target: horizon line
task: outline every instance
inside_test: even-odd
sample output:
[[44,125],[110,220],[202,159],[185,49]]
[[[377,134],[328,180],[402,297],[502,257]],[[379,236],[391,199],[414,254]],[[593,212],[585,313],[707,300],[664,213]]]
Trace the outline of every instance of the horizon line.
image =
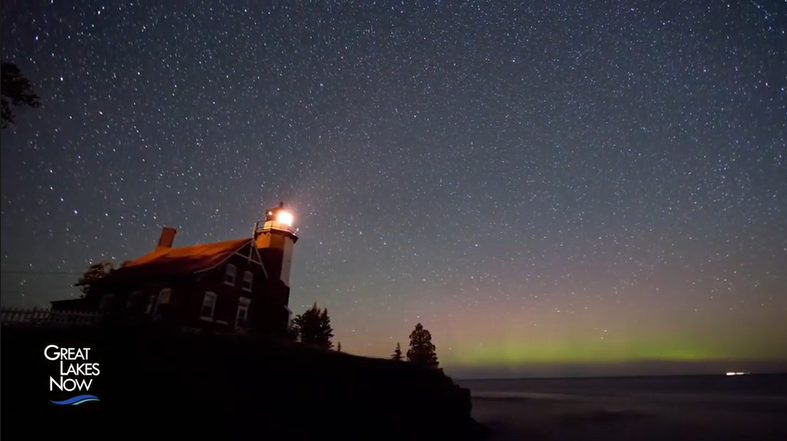
[[[536,376],[514,377],[500,377],[492,378],[488,377],[484,378],[477,377],[473,378],[460,378],[452,376],[456,381],[499,381],[522,380],[554,380],[577,379],[621,379],[644,378],[675,377],[728,377],[726,372],[719,373],[689,374],[671,374],[667,373],[663,374],[637,375],[622,375],[618,374],[608,375],[587,375],[565,376]],[[743,375],[737,375],[734,377],[747,376],[772,376],[787,375],[787,371],[780,371],[778,372],[750,372]]]

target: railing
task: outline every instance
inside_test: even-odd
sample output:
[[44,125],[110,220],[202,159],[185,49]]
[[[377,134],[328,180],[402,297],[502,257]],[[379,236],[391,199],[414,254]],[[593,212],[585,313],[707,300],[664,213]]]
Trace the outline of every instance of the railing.
[[259,221],[255,227],[255,234],[266,231],[275,230],[283,231],[288,232],[294,235],[298,235],[298,228],[292,225],[276,221],[269,221],[263,222]]
[[87,326],[95,324],[101,319],[102,314],[95,312],[73,311],[66,311],[43,309],[36,308],[30,309],[8,308],[0,308],[0,321],[3,326],[10,325],[45,326]]

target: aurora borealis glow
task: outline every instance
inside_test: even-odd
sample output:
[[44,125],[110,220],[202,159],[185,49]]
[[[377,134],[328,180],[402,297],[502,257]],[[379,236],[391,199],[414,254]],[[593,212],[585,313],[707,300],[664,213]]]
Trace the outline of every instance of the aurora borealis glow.
[[605,365],[646,363],[636,372],[654,372],[664,362],[734,364],[738,370],[755,371],[763,362],[787,362],[787,59],[787,2],[698,2],[598,1],[586,6],[569,1],[501,2],[249,2],[220,0],[189,6],[176,2],[16,2],[2,3],[2,58],[14,61],[36,86],[44,106],[35,112],[19,110],[18,127],[2,132],[2,302],[9,306],[31,306],[77,294],[71,284],[92,261],[133,259],[151,250],[163,225],[178,227],[176,246],[246,237],[264,209],[282,200],[295,209],[300,233],[293,264],[291,308],[299,313],[315,301],[329,309],[338,340],[347,352],[387,357],[420,320],[433,334],[444,369],[468,376],[513,375],[537,364],[542,374],[561,373],[565,364]]

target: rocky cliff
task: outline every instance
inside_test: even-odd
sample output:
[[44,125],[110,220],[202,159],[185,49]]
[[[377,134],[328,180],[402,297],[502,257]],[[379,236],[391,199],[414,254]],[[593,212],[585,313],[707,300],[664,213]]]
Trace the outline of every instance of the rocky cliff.
[[[81,438],[111,438],[122,436],[213,438],[223,440],[316,439],[323,436],[333,439],[479,439],[483,430],[470,418],[471,404],[469,390],[461,388],[440,372],[424,369],[405,363],[312,349],[295,344],[224,336],[186,335],[164,330],[119,328],[41,329],[3,328],[2,333],[2,434],[28,433],[34,423],[40,436],[79,433]],[[57,381],[70,364],[98,363],[98,376],[80,376],[78,371],[65,376],[93,380],[89,391],[66,393],[50,389],[50,377]],[[43,352],[48,345],[76,348],[90,348],[88,360],[70,360],[63,365],[46,359]],[[58,405],[51,403],[79,394],[95,395],[99,400],[76,405]]]

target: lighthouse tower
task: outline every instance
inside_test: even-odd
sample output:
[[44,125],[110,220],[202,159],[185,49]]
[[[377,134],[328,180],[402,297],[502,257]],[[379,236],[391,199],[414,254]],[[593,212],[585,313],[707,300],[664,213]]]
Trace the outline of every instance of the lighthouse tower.
[[256,223],[254,231],[254,239],[257,248],[264,257],[268,279],[272,281],[279,280],[288,288],[290,284],[290,274],[294,244],[298,241],[297,228],[293,225],[294,217],[291,211],[286,210],[282,201],[278,206],[266,210],[264,220]]

